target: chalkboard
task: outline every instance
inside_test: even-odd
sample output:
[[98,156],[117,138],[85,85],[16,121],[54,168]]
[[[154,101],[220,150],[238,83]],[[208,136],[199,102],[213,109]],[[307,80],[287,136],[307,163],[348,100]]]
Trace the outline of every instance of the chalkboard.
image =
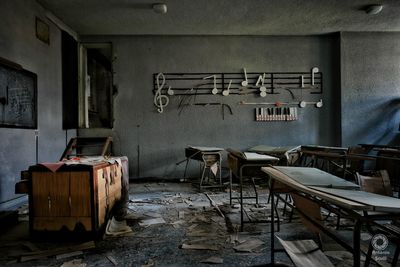
[[2,61],[0,61],[0,127],[37,129],[37,75],[21,68],[15,67],[10,64],[6,64]]

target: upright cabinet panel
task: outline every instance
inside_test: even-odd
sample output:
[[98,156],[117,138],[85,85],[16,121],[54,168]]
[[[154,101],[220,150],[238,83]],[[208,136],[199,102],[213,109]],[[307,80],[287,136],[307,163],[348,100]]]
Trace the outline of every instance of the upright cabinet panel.
[[97,231],[106,221],[107,214],[111,209],[116,201],[120,199],[121,195],[121,179],[122,175],[121,166],[116,164],[112,165],[101,163],[93,166],[65,166],[59,171],[53,173],[42,167],[35,166],[30,168],[32,185],[30,195],[30,220],[31,230],[38,231],[58,231],[64,228],[72,231],[77,228],[89,231]]
[[90,190],[91,186],[90,177],[90,172],[75,172],[71,173],[69,186],[71,203],[71,212],[70,216],[77,217],[91,217],[91,195]]
[[43,173],[33,173],[32,178],[32,196],[33,200],[34,212],[35,216],[42,217],[48,216],[53,217],[62,216],[68,212],[70,208],[69,201],[69,173],[62,173],[56,174],[49,172]]
[[56,217],[62,217],[70,214],[70,190],[69,186],[71,173],[67,172],[63,172],[52,175],[49,182],[50,190],[49,195],[49,199],[50,215]]
[[97,204],[98,212],[98,222],[101,226],[104,223],[105,217],[107,210],[107,200],[106,195],[107,197],[107,184],[106,175],[107,173],[105,168],[104,168],[97,170],[95,173],[95,177],[94,177],[97,182],[97,200],[98,206]]

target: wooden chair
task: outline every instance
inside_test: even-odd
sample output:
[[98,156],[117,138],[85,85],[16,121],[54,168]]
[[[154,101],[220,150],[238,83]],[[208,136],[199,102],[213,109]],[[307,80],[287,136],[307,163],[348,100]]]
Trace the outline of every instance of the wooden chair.
[[[285,251],[288,255],[292,262],[295,266],[304,267],[318,267],[322,266],[327,267],[332,267],[334,266],[327,257],[313,240],[296,240],[290,241],[284,240],[277,236],[278,240],[282,245]],[[289,266],[288,264],[284,266]]]
[[379,171],[373,171],[367,174],[369,175],[364,174],[356,173],[357,180],[361,190],[364,191],[378,194],[388,196],[393,196],[393,194],[392,190],[388,173],[386,170],[381,170]]
[[60,158],[60,161],[76,157],[95,156],[110,156],[112,153],[112,144],[113,140],[112,137],[74,137],[76,138],[71,138],[62,155]]
[[[386,170],[381,170],[377,171],[373,171],[366,174],[366,173],[361,174],[357,172],[356,175],[361,190],[368,192],[389,196],[393,197],[393,194],[388,173]],[[393,224],[384,224],[378,232],[373,230],[369,227],[370,232],[373,234],[382,233],[386,235],[396,246],[393,259],[391,266],[396,266],[400,252],[400,228]],[[368,266],[370,262],[373,250],[372,242],[370,242],[367,254],[366,261],[364,266]]]

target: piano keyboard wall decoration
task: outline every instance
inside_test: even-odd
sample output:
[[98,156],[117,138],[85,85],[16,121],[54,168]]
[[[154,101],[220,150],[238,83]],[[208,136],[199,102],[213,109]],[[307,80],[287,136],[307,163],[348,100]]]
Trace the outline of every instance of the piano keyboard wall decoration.
[[269,108],[255,108],[255,120],[258,121],[294,121],[298,119],[297,107],[271,107]]

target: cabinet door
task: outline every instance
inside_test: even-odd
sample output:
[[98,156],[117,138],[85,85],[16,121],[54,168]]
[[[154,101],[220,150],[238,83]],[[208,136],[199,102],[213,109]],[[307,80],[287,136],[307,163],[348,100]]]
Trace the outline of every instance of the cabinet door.
[[97,193],[98,213],[98,221],[99,225],[101,225],[105,222],[105,218],[107,210],[108,203],[107,202],[108,188],[108,184],[106,179],[107,173],[104,169],[99,169],[97,171],[95,179],[97,179]]
[[32,195],[34,212],[33,216],[38,217],[49,217],[70,216],[69,190],[69,172],[60,172],[56,173],[48,172],[33,172],[32,175]]
[[122,169],[120,165],[115,164],[110,166],[110,175],[109,194],[109,202],[111,206],[114,206],[115,202],[121,198],[121,187]]
[[87,170],[87,172],[71,172],[70,179],[70,188],[71,210],[71,216],[76,217],[91,217],[91,196],[90,189],[91,185],[90,180],[90,174]]

